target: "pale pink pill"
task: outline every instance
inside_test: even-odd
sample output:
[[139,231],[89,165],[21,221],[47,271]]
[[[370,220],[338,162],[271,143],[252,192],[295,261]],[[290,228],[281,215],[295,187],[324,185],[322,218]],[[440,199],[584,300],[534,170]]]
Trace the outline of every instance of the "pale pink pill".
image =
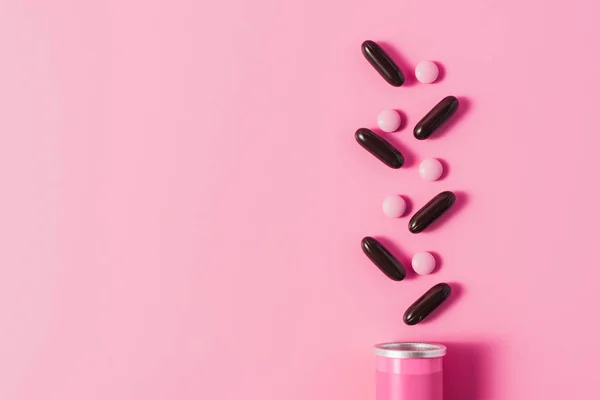
[[415,74],[419,82],[428,84],[434,82],[438,78],[439,72],[438,66],[432,61],[421,61],[417,66],[415,70]]
[[443,167],[440,161],[434,158],[430,158],[422,161],[419,167],[419,173],[422,178],[429,181],[434,181],[440,178],[443,172]]
[[395,110],[391,109],[385,109],[379,113],[377,119],[377,123],[380,129],[385,132],[393,132],[399,129],[401,122],[401,117],[399,113]]
[[398,218],[402,216],[406,210],[406,201],[400,196],[396,195],[392,195],[386,197],[383,202],[382,207],[384,213],[387,217],[392,218]]
[[412,261],[412,266],[415,272],[420,275],[426,275],[431,273],[435,268],[435,264],[436,264],[434,256],[428,252],[422,252],[414,255]]

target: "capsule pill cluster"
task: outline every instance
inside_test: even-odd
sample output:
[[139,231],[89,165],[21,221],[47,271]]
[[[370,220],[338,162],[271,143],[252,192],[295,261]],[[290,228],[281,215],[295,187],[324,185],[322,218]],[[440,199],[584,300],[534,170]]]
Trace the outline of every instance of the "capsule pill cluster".
[[[355,140],[367,152],[389,168],[400,169],[404,166],[405,160],[400,150],[394,147],[384,136],[399,129],[402,121],[401,115],[394,109],[384,109],[377,117],[377,125],[384,134],[379,134],[368,128],[362,127],[355,132]],[[408,230],[413,234],[418,234],[430,228],[455,204],[456,196],[452,191],[443,191],[436,195],[413,214],[408,223]],[[426,140],[433,135],[455,114],[459,107],[459,101],[457,97],[450,95],[443,98],[424,115],[414,127],[413,134],[418,141]],[[389,84],[395,87],[401,87],[405,82],[406,76],[389,54],[377,43],[367,39],[361,46],[362,54],[379,75]],[[394,281],[402,281],[406,276],[406,269],[394,255],[379,241],[372,237],[368,236],[362,239],[361,246],[365,255],[385,276]],[[447,283],[439,283],[431,288],[406,309],[403,319],[408,326],[420,323],[436,310],[452,294],[452,287]],[[390,218],[401,218],[406,210],[406,201],[402,196],[390,195],[385,198],[382,205],[383,213]],[[443,164],[437,159],[429,158],[422,161],[419,167],[419,174],[425,181],[435,181],[443,176]],[[418,275],[427,275],[435,270],[435,256],[427,252],[421,252],[414,255],[411,266]],[[439,69],[433,61],[422,61],[416,67],[415,76],[418,81],[425,84],[433,83],[438,79]]]

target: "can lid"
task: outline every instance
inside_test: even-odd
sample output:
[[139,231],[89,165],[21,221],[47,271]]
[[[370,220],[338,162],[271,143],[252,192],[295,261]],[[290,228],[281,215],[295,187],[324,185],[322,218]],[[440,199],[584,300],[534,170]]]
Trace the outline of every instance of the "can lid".
[[375,355],[388,358],[410,359],[419,358],[436,358],[444,356],[446,353],[446,347],[442,345],[438,344],[411,342],[392,342],[390,343],[385,343],[374,345],[374,351]]

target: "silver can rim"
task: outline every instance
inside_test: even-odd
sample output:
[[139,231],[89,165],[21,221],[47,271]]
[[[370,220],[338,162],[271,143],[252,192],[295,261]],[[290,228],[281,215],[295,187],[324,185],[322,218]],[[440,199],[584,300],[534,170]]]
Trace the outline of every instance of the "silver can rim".
[[412,359],[435,358],[443,357],[446,353],[446,348],[444,345],[432,343],[414,342],[391,342],[387,343],[382,343],[374,345],[374,352],[376,356],[401,359]]

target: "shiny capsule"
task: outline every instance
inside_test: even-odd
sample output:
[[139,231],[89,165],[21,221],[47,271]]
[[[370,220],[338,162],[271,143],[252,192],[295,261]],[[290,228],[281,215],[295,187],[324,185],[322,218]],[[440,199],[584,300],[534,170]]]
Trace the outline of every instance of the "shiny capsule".
[[422,140],[426,139],[445,122],[455,113],[459,105],[459,102],[457,98],[453,96],[448,96],[442,100],[428,113],[418,122],[414,129],[414,135],[417,139]]
[[401,153],[397,149],[384,139],[370,130],[365,128],[361,128],[356,131],[355,136],[356,141],[365,149],[389,167],[396,169],[400,168],[404,163],[404,158]]
[[418,211],[415,213],[409,222],[409,230],[413,233],[418,233],[423,231],[452,206],[456,199],[455,194],[450,191],[445,191],[437,195],[432,199]]
[[385,80],[392,86],[398,87],[404,84],[405,80],[404,74],[391,58],[375,41],[368,40],[363,42],[361,46],[362,52],[366,59]]
[[395,281],[400,281],[404,279],[406,275],[405,269],[397,259],[380,243],[375,239],[371,237],[366,237],[362,239],[361,244],[362,249],[365,254],[386,276]]
[[431,288],[408,308],[405,313],[403,318],[405,323],[408,325],[416,325],[424,319],[446,300],[451,295],[451,288],[449,284],[445,283],[439,283]]

